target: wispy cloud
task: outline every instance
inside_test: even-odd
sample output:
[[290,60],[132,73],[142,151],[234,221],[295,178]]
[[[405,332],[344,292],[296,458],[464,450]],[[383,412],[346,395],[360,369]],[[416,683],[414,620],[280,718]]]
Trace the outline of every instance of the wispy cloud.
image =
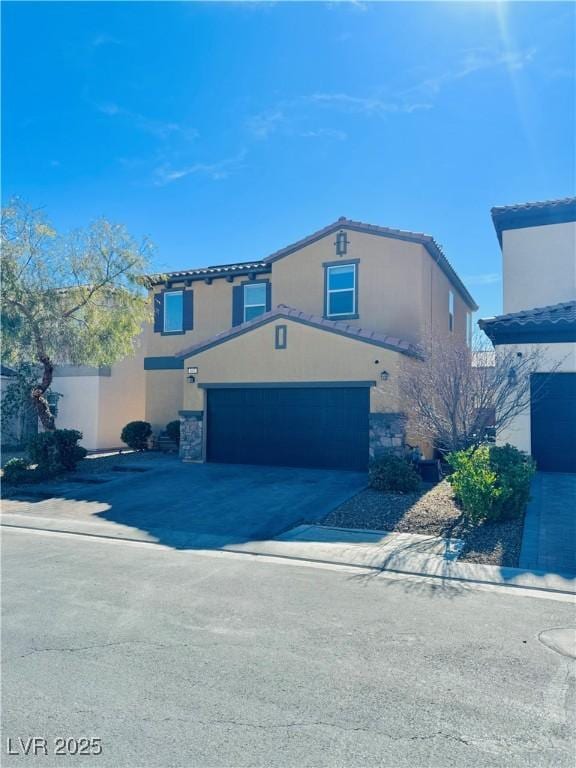
[[353,95],[345,93],[315,93],[310,97],[310,101],[317,104],[340,108],[350,112],[359,113],[369,116],[379,116],[404,113],[410,113],[431,108],[430,104],[422,102],[406,102],[382,99],[377,97],[369,97]]
[[155,170],[156,182],[156,186],[164,186],[173,182],[189,176],[196,175],[207,177],[215,181],[220,181],[226,179],[233,173],[244,167],[244,162],[246,155],[246,150],[242,149],[237,155],[222,160],[209,163],[201,162],[194,163],[190,165],[178,167],[171,167],[165,164],[160,166]]
[[324,138],[335,139],[341,141],[347,140],[348,135],[345,131],[337,129],[323,128],[302,131],[297,134],[299,137],[306,138]]
[[193,128],[187,127],[174,122],[169,122],[152,119],[137,112],[124,108],[113,102],[105,102],[96,105],[96,108],[100,113],[109,117],[115,117],[124,118],[130,121],[137,129],[155,136],[160,139],[166,139],[172,136],[177,135],[188,140],[192,140],[198,136],[198,132]]
[[123,41],[111,35],[104,33],[95,36],[90,42],[91,47],[96,48],[109,45],[123,45]]
[[466,284],[472,286],[483,286],[496,284],[501,282],[501,275],[498,273],[483,273],[479,274],[466,276],[463,279]]
[[282,125],[286,123],[286,115],[282,108],[275,108],[250,117],[247,122],[247,127],[250,133],[256,138],[261,139],[265,139],[278,130]]
[[535,57],[536,49],[532,48],[524,50],[496,51],[486,48],[478,48],[465,51],[461,59],[450,69],[446,70],[438,75],[427,78],[402,91],[402,95],[407,96],[413,94],[422,94],[428,97],[436,95],[446,86],[482,71],[493,69],[506,69],[510,72],[516,72],[525,68]]

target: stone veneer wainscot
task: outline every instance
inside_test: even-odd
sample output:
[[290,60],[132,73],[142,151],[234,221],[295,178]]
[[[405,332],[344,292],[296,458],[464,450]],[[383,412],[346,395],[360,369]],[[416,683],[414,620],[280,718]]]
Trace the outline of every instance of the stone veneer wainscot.
[[183,461],[199,461],[203,460],[203,411],[180,411],[180,447],[179,451],[180,457]]

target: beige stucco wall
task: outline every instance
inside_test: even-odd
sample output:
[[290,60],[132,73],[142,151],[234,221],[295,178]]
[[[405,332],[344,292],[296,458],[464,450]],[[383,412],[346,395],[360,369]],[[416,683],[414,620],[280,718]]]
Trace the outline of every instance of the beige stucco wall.
[[123,447],[120,435],[122,428],[130,421],[145,419],[145,391],[143,361],[143,349],[138,341],[133,355],[111,366],[109,376],[99,375],[97,369],[82,369],[86,375],[58,375],[57,369],[51,389],[63,395],[59,400],[56,424],[57,428],[78,429],[84,434],[81,444],[89,450],[100,450]]
[[[194,356],[185,361],[185,366],[194,365],[199,369],[196,384],[184,383],[184,410],[205,410],[205,391],[198,384],[230,383],[315,382],[376,381],[376,386],[371,389],[371,411],[396,411],[399,407],[398,384],[398,371],[404,355],[285,319],[267,324]],[[275,326],[279,324],[287,325],[287,349],[275,350]],[[390,374],[387,382],[380,381],[380,374],[384,369]]]
[[107,448],[123,446],[120,436],[123,427],[130,421],[143,420],[145,416],[145,382],[143,366],[143,351],[141,345],[132,357],[127,358],[112,366],[110,377],[101,377],[99,389],[99,410],[97,443],[99,448]]
[[163,430],[168,422],[179,419],[178,413],[183,407],[183,400],[185,381],[184,370],[157,370],[145,372],[146,389],[145,410],[145,420],[150,423],[155,434]]
[[[496,347],[496,355],[503,355],[510,351],[521,352],[526,356],[536,349],[541,351],[542,358],[539,372],[548,372],[554,370],[557,365],[557,372],[576,372],[576,343],[559,343],[543,345],[501,345]],[[530,408],[515,417],[512,423],[497,433],[497,443],[501,445],[509,443],[530,454],[531,448]]]
[[563,302],[576,299],[576,222],[564,223],[504,231],[502,239],[503,263],[503,312],[508,313]]
[[[422,245],[401,240],[351,231],[346,231],[349,243],[346,256],[338,258],[335,253],[333,233],[273,263],[271,274],[259,275],[257,279],[270,279],[272,287],[271,305],[284,304],[321,317],[324,312],[324,263],[359,259],[358,274],[359,319],[346,321],[353,325],[396,336],[414,343],[420,341],[430,330],[443,331],[448,328],[448,293],[451,283]],[[144,333],[145,354],[150,357],[171,355],[230,328],[232,324],[232,287],[246,281],[247,277],[235,277],[233,284],[219,277],[208,284],[201,280],[192,282],[191,288],[194,292],[194,329],[183,334],[169,335],[154,333],[152,325],[147,326]],[[455,296],[455,332],[465,335],[466,326],[466,306],[458,292],[453,288]],[[174,284],[174,290],[181,289],[181,284]],[[162,291],[162,287],[155,287],[154,292]]]

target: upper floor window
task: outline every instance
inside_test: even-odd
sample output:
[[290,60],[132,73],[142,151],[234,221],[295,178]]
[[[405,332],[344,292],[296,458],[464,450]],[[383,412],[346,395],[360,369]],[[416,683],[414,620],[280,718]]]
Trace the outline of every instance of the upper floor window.
[[454,295],[452,291],[449,291],[448,304],[448,314],[449,330],[452,332],[454,329]]
[[468,311],[467,316],[467,323],[466,334],[468,348],[472,346],[473,327],[472,322],[472,313]]
[[163,329],[165,333],[177,332],[179,333],[183,331],[183,307],[184,303],[183,296],[183,291],[170,291],[164,293],[164,306]]
[[265,282],[258,283],[246,284],[243,286],[244,292],[244,302],[243,300],[244,311],[243,322],[251,320],[260,315],[266,312],[267,306],[267,286]]
[[357,264],[339,264],[326,267],[326,316],[331,317],[348,316],[357,314]]

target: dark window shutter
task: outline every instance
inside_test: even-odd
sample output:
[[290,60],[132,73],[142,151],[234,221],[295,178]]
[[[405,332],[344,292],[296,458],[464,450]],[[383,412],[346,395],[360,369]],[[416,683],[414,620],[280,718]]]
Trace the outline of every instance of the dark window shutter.
[[186,331],[192,330],[194,326],[193,323],[193,290],[186,290],[183,294],[183,330]]
[[243,285],[233,286],[232,305],[232,326],[240,325],[243,321],[244,315],[244,298]]
[[155,293],[154,296],[154,332],[163,332],[163,321],[164,299],[164,293]]
[[271,309],[271,290],[272,286],[270,281],[266,281],[266,311],[270,311]]

